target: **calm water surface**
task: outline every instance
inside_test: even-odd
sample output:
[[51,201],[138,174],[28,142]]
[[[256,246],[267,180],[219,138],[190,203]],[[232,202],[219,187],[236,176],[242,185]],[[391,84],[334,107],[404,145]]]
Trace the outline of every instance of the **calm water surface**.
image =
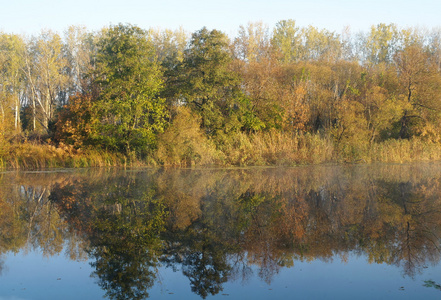
[[0,299],[181,299],[221,298],[226,299],[441,299],[441,163],[427,164],[352,166],[323,166],[288,168],[213,170],[74,170],[51,172],[0,172]]

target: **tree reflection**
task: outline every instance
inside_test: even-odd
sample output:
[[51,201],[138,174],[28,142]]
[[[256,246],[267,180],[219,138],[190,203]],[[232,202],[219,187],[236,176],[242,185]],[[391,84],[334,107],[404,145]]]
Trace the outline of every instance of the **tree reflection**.
[[[80,193],[70,185],[61,187],[57,185],[52,197],[53,201],[62,207],[71,224],[75,225],[77,230],[83,233],[88,240],[87,255],[95,260],[91,264],[95,269],[93,276],[98,278],[98,283],[106,292],[106,296],[112,299],[143,299],[149,296],[147,290],[153,286],[156,276],[157,258],[162,245],[158,234],[164,229],[165,208],[160,198],[156,198],[154,189],[139,189],[140,180],[129,177],[118,177],[111,180],[92,184],[81,181],[75,183],[75,187],[81,186]],[[75,205],[78,201],[81,205]]]
[[218,250],[214,249],[202,249],[200,252],[196,251],[188,254],[182,262],[183,268],[183,274],[189,278],[192,292],[193,292],[205,299],[209,294],[214,295],[223,290],[222,285],[223,283],[227,282],[229,274],[231,268],[226,259],[225,254]]
[[[93,224],[95,229],[90,237],[90,247],[87,253],[96,260],[91,264],[96,270],[93,275],[99,279],[99,285],[106,291],[106,295],[111,299],[142,299],[148,296],[147,290],[153,286],[155,275],[155,268],[157,264],[157,251],[160,245],[158,234],[161,229],[161,222],[156,219],[160,216],[160,211],[151,211],[148,207],[148,203],[132,203],[119,206],[115,213],[106,209],[100,209],[94,217]],[[156,206],[153,210],[159,209]]]
[[429,264],[436,264],[440,261],[441,211],[441,173],[438,168],[428,168],[412,166],[388,166],[384,168],[313,168],[238,170],[189,170],[149,171],[126,173],[111,172],[95,176],[81,174],[52,178],[47,184],[34,179],[16,178],[14,184],[2,185],[0,192],[0,254],[26,247],[39,247],[48,255],[59,253],[64,245],[68,245],[67,252],[72,259],[87,258],[93,259],[94,275],[110,299],[144,299],[155,282],[158,268],[162,265],[181,271],[188,279],[192,291],[203,298],[220,293],[228,280],[246,281],[255,274],[269,285],[281,268],[295,267],[297,261],[332,261],[336,256],[345,260],[353,253],[364,256],[369,263],[385,263],[402,268],[404,275],[413,277]]
[[16,177],[16,184],[2,184],[0,191],[0,254],[10,251],[17,252],[21,249],[40,249],[46,257],[57,254],[62,251],[65,236],[66,225],[60,217],[59,213],[50,200],[48,199],[53,182],[51,181],[40,181],[34,176],[35,181],[30,182],[19,177]]
[[437,198],[439,191],[439,181],[432,181],[429,188],[425,185],[416,185],[409,182],[401,182],[397,184],[385,183],[381,183],[385,189],[383,201],[385,208],[384,215],[394,216],[387,225],[391,226],[389,240],[392,239],[392,230],[395,231],[395,239],[393,244],[389,241],[391,257],[388,262],[399,266],[403,266],[404,273],[410,276],[414,276],[416,272],[420,272],[422,267],[429,263],[435,263],[439,261],[440,257],[440,238],[439,231],[441,223],[440,216],[440,204]]
[[2,257],[0,255],[0,276],[2,275],[5,265],[5,263]]

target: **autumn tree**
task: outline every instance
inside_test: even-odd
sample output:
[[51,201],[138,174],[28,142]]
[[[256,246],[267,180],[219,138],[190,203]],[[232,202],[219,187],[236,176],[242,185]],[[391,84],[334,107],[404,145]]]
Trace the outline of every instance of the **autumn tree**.
[[428,36],[428,50],[430,53],[431,58],[434,63],[436,67],[438,72],[441,72],[441,29],[437,28],[439,29],[436,29],[432,30]]
[[238,37],[236,37],[233,44],[235,57],[239,59],[248,63],[259,61],[267,57],[271,51],[270,37],[269,30],[268,26],[260,22],[253,23],[249,22],[246,26],[241,25],[239,28]]
[[396,96],[392,91],[396,88],[398,83],[395,68],[382,64],[376,65],[369,68],[364,67],[355,62],[350,64],[350,68],[339,71],[340,75],[343,80],[347,80],[345,96],[348,100],[359,104],[361,109],[360,114],[357,118],[366,120],[365,127],[357,126],[357,129],[366,131],[364,135],[371,145],[375,141],[380,141],[391,137],[393,129],[393,123],[397,121],[400,117],[403,103]]
[[274,102],[279,87],[278,86],[274,77],[280,68],[273,54],[271,42],[271,38],[268,32],[268,28],[262,23],[249,23],[246,27],[241,26],[239,30],[239,36],[234,40],[233,47],[234,56],[233,69],[241,78],[241,90],[246,96],[246,103],[249,109],[244,115],[247,125],[246,127],[255,131],[265,128],[280,127],[281,123],[281,109],[278,103]]
[[399,37],[399,32],[397,26],[394,24],[387,24],[381,23],[375,26],[371,26],[371,30],[367,35],[363,36],[358,51],[364,54],[364,60],[373,64],[384,63],[389,63],[392,61],[394,53],[398,45]]
[[99,119],[97,117],[94,113],[94,99],[90,93],[83,94],[78,93],[69,98],[69,104],[64,107],[57,120],[54,138],[55,138],[56,142],[60,142],[67,145],[71,145],[76,149],[78,149],[93,145],[93,138],[95,131],[98,126]]
[[273,33],[272,43],[275,48],[275,51],[279,52],[280,58],[283,63],[295,62],[301,60],[305,61],[316,60],[336,60],[340,58],[342,50],[342,45],[339,35],[325,29],[321,29],[311,26],[301,28],[297,26],[294,20],[289,19],[280,21],[277,23]]
[[407,138],[415,134],[428,135],[437,140],[439,135],[435,128],[438,128],[441,108],[440,104],[441,74],[437,71],[437,67],[431,59],[429,55],[418,43],[407,47],[403,50],[398,52],[394,57],[394,62],[398,71],[400,86],[399,92],[401,97],[405,104],[399,126],[399,138]]
[[303,28],[301,32],[301,36],[303,41],[303,50],[301,53],[301,58],[304,60],[313,60],[336,61],[340,58],[341,54],[341,43],[339,35],[331,31],[324,29],[319,30],[318,28],[311,26],[306,27],[308,28]]
[[301,44],[300,28],[296,25],[295,20],[290,19],[288,20],[283,20],[278,22],[275,27],[272,38],[272,43],[275,49],[279,52],[281,57],[281,61],[285,63],[295,62],[299,58],[300,54],[300,50],[299,48]]

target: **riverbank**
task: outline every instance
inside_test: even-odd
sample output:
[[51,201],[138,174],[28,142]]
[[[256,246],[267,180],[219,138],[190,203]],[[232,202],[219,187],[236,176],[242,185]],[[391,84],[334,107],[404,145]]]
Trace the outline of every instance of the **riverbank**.
[[58,168],[72,168],[95,167],[118,166],[122,166],[127,163],[127,159],[124,155],[112,153],[104,151],[90,150],[76,150],[71,147],[64,146],[58,147],[48,144],[39,144],[31,142],[23,142],[25,143],[14,144],[10,145],[8,150],[0,159],[0,167],[6,169],[35,169]]
[[400,163],[441,160],[441,147],[439,143],[423,141],[417,138],[406,140],[387,140],[381,143],[365,144],[352,144],[336,145],[331,140],[315,135],[292,135],[280,133],[268,134],[253,135],[237,134],[226,143],[216,146],[212,144],[195,146],[187,143],[186,148],[182,146],[170,145],[168,150],[164,152],[163,147],[158,149],[145,158],[139,158],[134,155],[129,155],[94,149],[78,149],[62,144],[56,146],[48,143],[30,142],[25,142],[3,145],[0,155],[0,169],[36,169],[59,168],[109,167],[134,166],[157,167],[207,167],[216,166],[220,167],[269,166],[288,166],[331,163],[371,163],[375,162]]

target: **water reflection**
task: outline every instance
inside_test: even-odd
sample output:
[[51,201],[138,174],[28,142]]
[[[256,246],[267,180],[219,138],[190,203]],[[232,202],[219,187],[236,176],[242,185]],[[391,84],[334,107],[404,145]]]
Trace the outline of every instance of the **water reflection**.
[[[138,171],[134,172],[102,171],[81,173],[25,174],[1,174],[0,209],[0,254],[23,249],[39,248],[48,256],[58,253],[65,247],[71,259],[93,259],[94,276],[109,299],[144,299],[156,280],[158,267],[162,264],[181,272],[189,280],[192,292],[204,298],[222,292],[224,283],[230,280],[246,281],[254,274],[269,284],[281,268],[292,267],[298,262],[317,260],[331,261],[338,258],[344,261],[353,253],[365,257],[371,263],[384,263],[400,267],[404,275],[413,277],[430,264],[438,264],[440,259],[441,201],[441,174],[439,165],[383,165],[358,167],[311,167],[286,169]],[[257,266],[257,275],[253,273],[253,266]]]

